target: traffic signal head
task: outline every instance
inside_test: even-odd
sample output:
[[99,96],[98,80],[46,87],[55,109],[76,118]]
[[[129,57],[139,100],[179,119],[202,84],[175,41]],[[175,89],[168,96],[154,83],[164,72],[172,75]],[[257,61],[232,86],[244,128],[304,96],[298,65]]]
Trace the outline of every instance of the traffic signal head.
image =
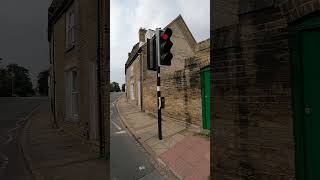
[[147,39],[147,69],[150,70],[156,71],[157,70],[157,66],[156,49],[156,38],[154,35],[151,39]]
[[165,32],[161,31],[159,39],[160,39],[160,65],[165,65],[170,66],[171,64],[171,60],[173,57],[172,53],[170,51],[173,45],[173,44],[170,40],[170,39],[172,35],[172,30],[169,28],[168,28],[164,31]]

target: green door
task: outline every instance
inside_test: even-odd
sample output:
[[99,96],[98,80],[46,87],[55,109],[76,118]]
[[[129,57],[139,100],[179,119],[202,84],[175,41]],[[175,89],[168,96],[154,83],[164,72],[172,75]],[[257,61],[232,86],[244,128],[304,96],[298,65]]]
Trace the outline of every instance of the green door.
[[309,180],[320,179],[320,118],[320,29],[312,29],[314,30],[303,31],[301,35],[302,51],[302,56],[301,61],[303,73],[303,80],[304,112],[305,134],[306,142],[305,146],[306,152],[306,163],[307,179]]
[[293,104],[295,123],[296,159],[297,180],[311,180],[320,179],[320,120],[320,27],[315,23],[320,23],[320,17],[312,18],[299,24],[295,29],[291,37],[291,47],[293,87],[293,98],[294,104]]
[[210,67],[206,67],[201,70],[201,85],[202,103],[202,110],[203,128],[206,129],[210,129]]

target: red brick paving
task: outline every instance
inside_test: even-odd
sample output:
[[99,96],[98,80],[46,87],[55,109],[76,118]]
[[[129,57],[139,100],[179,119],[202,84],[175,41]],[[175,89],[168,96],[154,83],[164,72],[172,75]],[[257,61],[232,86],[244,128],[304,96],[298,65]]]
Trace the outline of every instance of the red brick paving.
[[210,174],[210,161],[209,157],[210,149],[210,141],[200,137],[192,136],[188,136],[167,151],[160,155],[160,158],[170,165],[170,166],[179,176],[189,180],[203,180],[207,178]]

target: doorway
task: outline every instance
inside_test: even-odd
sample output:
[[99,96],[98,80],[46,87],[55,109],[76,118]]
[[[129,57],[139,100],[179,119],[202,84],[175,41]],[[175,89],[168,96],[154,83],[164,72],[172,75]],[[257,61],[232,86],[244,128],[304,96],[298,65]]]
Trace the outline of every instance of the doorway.
[[291,28],[290,29],[290,38],[289,40],[292,66],[292,75],[293,85],[292,89],[293,101],[294,123],[296,151],[296,180],[309,180],[320,179],[320,167],[318,164],[320,161],[320,142],[318,138],[320,137],[320,16],[312,16],[298,23]]
[[203,129],[210,129],[210,79],[211,81],[210,74],[211,76],[210,70],[210,66],[206,66],[205,68],[201,69],[200,73],[201,79],[201,87],[202,105],[202,123]]

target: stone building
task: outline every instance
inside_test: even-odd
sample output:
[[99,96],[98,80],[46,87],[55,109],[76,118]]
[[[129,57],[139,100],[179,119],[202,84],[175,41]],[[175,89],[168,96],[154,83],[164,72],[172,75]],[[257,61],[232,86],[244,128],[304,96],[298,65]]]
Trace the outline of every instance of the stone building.
[[320,97],[319,93],[320,75],[318,69],[320,62],[319,47],[320,37],[320,2],[316,0],[273,0],[256,1],[250,0],[214,0],[213,5],[213,61],[213,114],[211,150],[212,154],[211,179],[263,179],[267,180],[280,179],[286,179],[309,180],[320,179],[320,166],[316,164],[319,160],[320,144],[318,140],[320,127],[319,119],[320,115]]
[[106,127],[104,127],[109,116],[109,95],[108,91],[109,77],[109,62],[108,58],[109,50],[108,31],[107,27],[108,19],[107,17],[108,3],[103,0],[90,1],[92,0],[54,0],[48,10],[48,39],[50,48],[51,80],[51,94],[53,114],[55,124],[74,134],[90,140],[99,144],[101,153],[105,151],[107,139],[105,135]]
[[[194,38],[181,15],[168,24],[165,28],[170,27],[173,32],[171,39],[173,46],[171,50],[173,57],[171,66],[161,67],[161,92],[163,97],[165,97],[165,107],[162,111],[164,120],[173,120],[187,123],[209,129],[210,118],[208,112],[210,113],[210,91],[210,82],[209,74],[210,70],[209,66],[210,58],[209,54],[210,46],[209,39],[198,43]],[[147,70],[147,52],[146,39],[151,37],[155,32],[152,30],[139,29],[139,42],[133,46],[132,50],[128,55],[128,59],[125,66],[126,78],[126,91],[127,99],[138,106],[141,110],[153,115],[157,115],[157,104],[156,71]]]

